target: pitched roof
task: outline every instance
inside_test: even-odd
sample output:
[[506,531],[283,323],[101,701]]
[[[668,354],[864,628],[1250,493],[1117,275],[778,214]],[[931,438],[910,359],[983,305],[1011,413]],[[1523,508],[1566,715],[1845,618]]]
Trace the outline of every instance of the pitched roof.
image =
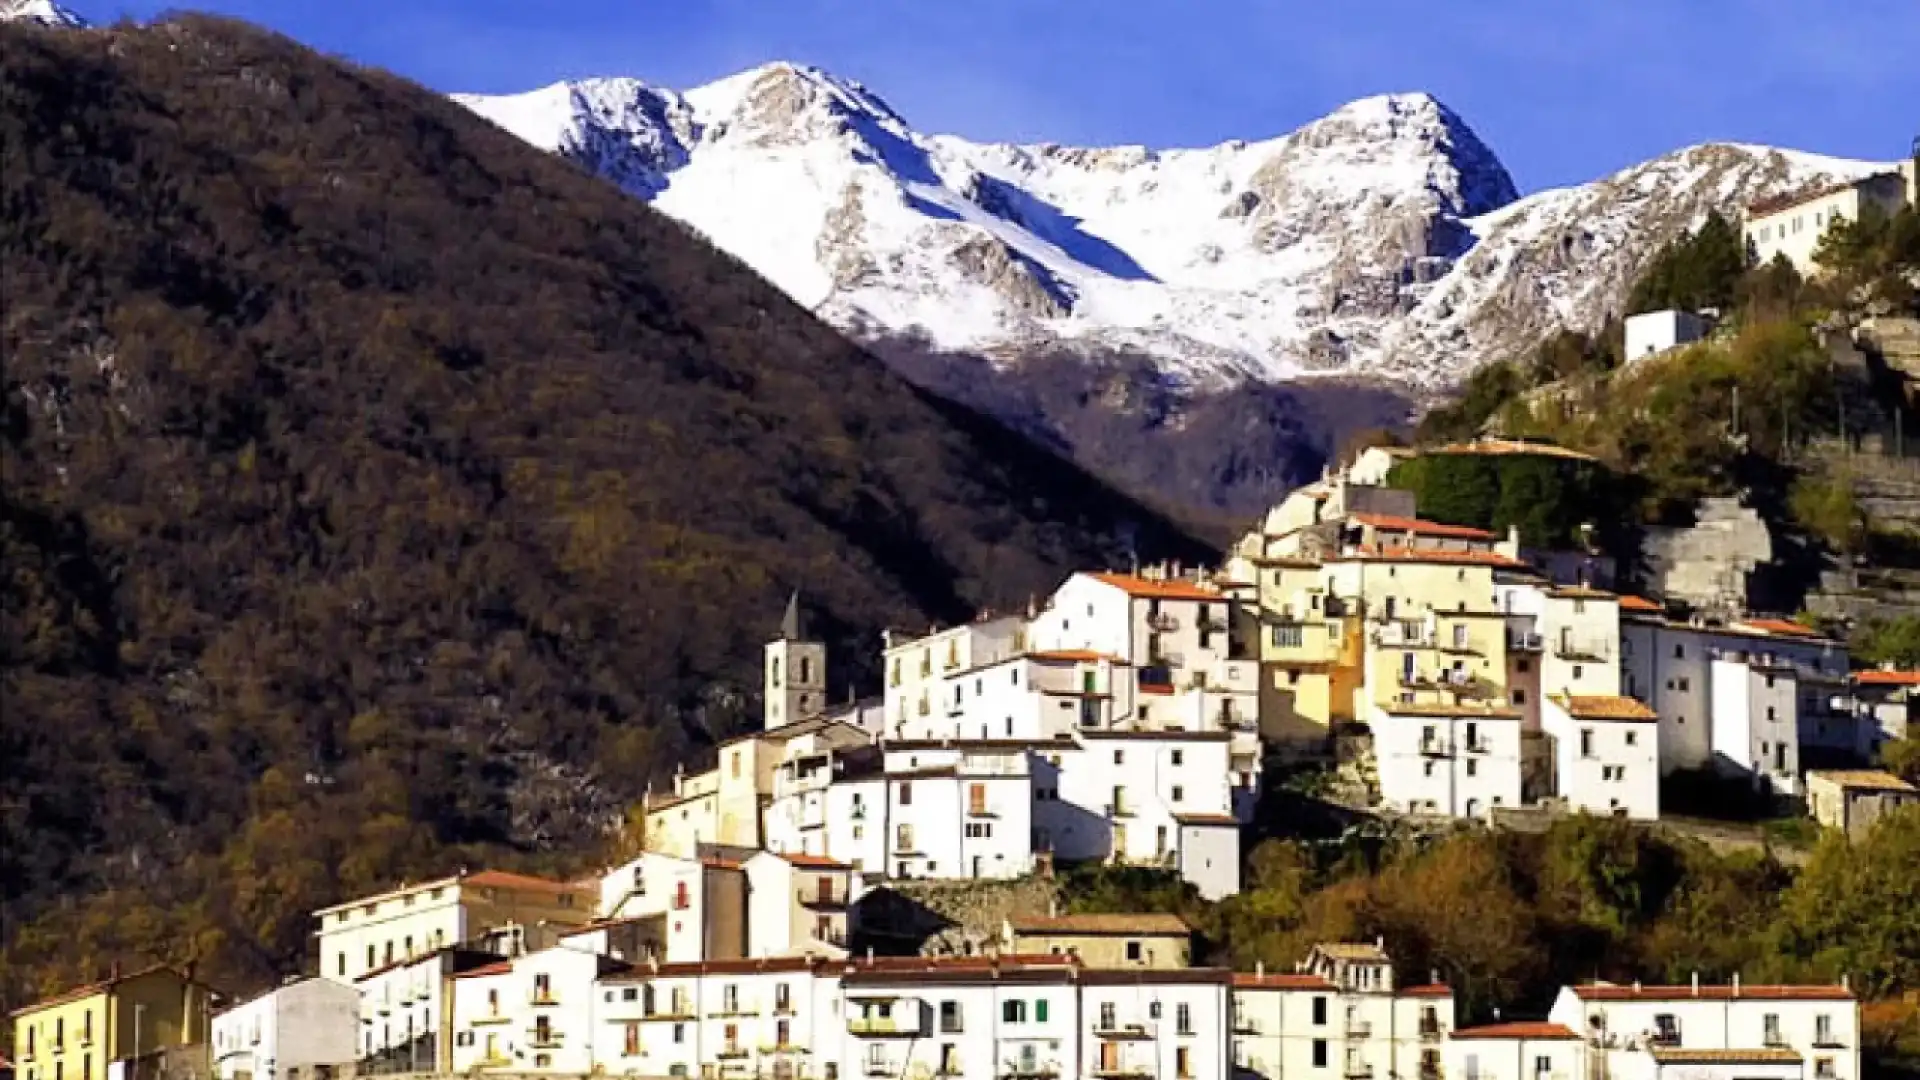
[[1920,791],[1912,784],[1892,773],[1884,770],[1856,769],[1852,770],[1811,770],[1807,772],[1808,779],[1821,778],[1848,788],[1868,790],[1912,792]]
[[166,964],[152,964],[133,971],[71,988],[44,999],[24,1005],[11,1011],[8,1016],[18,1016],[112,990],[121,984],[150,975],[163,972],[171,974],[182,981],[205,988],[205,984]]
[[1759,985],[1743,984],[1736,989],[1729,985],[1625,985],[1606,983],[1590,983],[1570,987],[1577,998],[1589,1001],[1666,1001],[1696,998],[1712,1000],[1728,1000],[1739,998],[1774,1000],[1853,1000],[1854,996],[1848,987],[1836,985]]
[[510,973],[513,966],[511,960],[503,960],[494,963],[488,964],[462,972],[456,973],[453,977],[457,979],[474,978],[492,976]]
[[1237,827],[1242,823],[1231,814],[1191,812],[1177,812],[1172,815],[1177,822],[1183,825]]
[[534,876],[499,870],[485,870],[460,878],[461,884],[523,892],[542,892],[556,895],[578,891],[580,886]]
[[1656,712],[1638,700],[1621,695],[1579,695],[1553,694],[1551,698],[1575,719],[1640,722],[1653,722],[1658,720]]
[[1175,694],[1175,689],[1171,684],[1141,682],[1138,686],[1139,693],[1159,696],[1166,696]]
[[1920,671],[1902,670],[1864,670],[1852,673],[1851,677],[1855,684],[1877,686],[1920,686]]
[[1094,650],[1080,649],[1063,649],[1059,650],[1034,651],[1026,654],[1029,659],[1042,662],[1106,662],[1126,664],[1124,659]]
[[1653,1047],[1649,1051],[1654,1060],[1662,1064],[1753,1064],[1798,1063],[1802,1061],[1801,1055],[1793,1049],[1781,1047],[1767,1048],[1738,1048],[1722,1049],[1670,1047]]
[[1236,972],[1233,977],[1233,985],[1237,989],[1308,990],[1334,990],[1336,985],[1323,976],[1300,972],[1278,973],[1260,973]]
[[1347,520],[1359,523],[1378,530],[1405,532],[1416,535],[1450,538],[1491,540],[1496,538],[1494,534],[1478,528],[1454,525],[1413,518],[1367,512],[1356,512],[1346,515]]
[[1581,599],[1614,600],[1619,601],[1624,605],[1624,599],[1616,594],[1608,591],[1588,586],[1579,586],[1560,586],[1549,589],[1547,595],[1556,599]]
[[1498,1039],[1549,1040],[1576,1040],[1580,1038],[1578,1034],[1561,1024],[1539,1021],[1517,1021],[1483,1025],[1453,1030],[1449,1038],[1457,1040]]
[[1651,600],[1639,596],[1622,594],[1618,599],[1619,605],[1622,611],[1626,611],[1650,613],[1658,613],[1664,610],[1660,605]]
[[630,970],[606,977],[603,981],[615,983],[647,981],[657,978],[692,977],[710,974],[748,974],[804,971],[828,963],[824,958],[810,955],[750,958],[662,963],[656,966],[636,965]]
[[1091,935],[1189,935],[1191,928],[1176,915],[1164,913],[1088,913],[1046,917],[1020,916],[1010,917],[1007,922],[1017,934]]
[[1435,983],[1403,988],[1396,992],[1401,996],[1422,997],[1451,997],[1453,992],[1451,987],[1445,984]]
[[1438,703],[1419,704],[1390,703],[1378,705],[1380,709],[1389,716],[1430,717],[1500,720],[1518,720],[1523,718],[1523,712],[1519,708],[1504,706],[1484,707],[1460,704]]
[[1803,189],[1796,192],[1764,198],[1747,204],[1745,211],[1749,224],[1755,219],[1768,216],[1834,194],[1851,189],[1873,180],[1901,175],[1896,172],[1880,172],[1840,182]]
[[1216,590],[1207,588],[1192,582],[1179,580],[1153,580],[1134,575],[1105,572],[1087,573],[1087,576],[1102,583],[1120,589],[1133,597],[1177,600],[1220,601],[1226,599]]

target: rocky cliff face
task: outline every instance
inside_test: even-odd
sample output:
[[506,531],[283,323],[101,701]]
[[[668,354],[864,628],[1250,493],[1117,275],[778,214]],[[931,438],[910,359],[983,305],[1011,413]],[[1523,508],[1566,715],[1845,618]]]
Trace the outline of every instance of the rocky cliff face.
[[[1023,402],[1016,424],[1082,431],[1071,451],[1097,470],[1133,474],[1138,466],[1087,448],[1145,439],[1144,453],[1238,394],[1266,402],[1229,408],[1235,416],[1286,416],[1211,462],[1154,481],[1171,502],[1249,511],[1307,472],[1345,429],[1404,413],[1491,359],[1518,354],[1556,328],[1594,329],[1619,310],[1632,280],[1662,245],[1709,213],[1875,166],[1761,147],[1719,144],[1687,148],[1591,183],[1522,198],[1496,155],[1455,112],[1425,93],[1364,98],[1281,137],[1198,149],[989,144],[922,134],[866,87],[812,68],[776,63],[682,93],[623,78],[564,83],[516,96],[456,96],[464,104],[535,144],[566,155],[698,230],[832,323],[867,341],[910,341],[914,377],[974,402]],[[1367,409],[1323,418],[1303,416],[1311,383],[1332,381],[1339,401],[1356,382],[1383,388]],[[1107,401],[1162,402],[1143,429],[1140,413],[1114,412],[1110,430],[1088,429]],[[1285,459],[1241,468],[1246,446],[1266,446]],[[1296,391],[1278,413],[1270,407],[1279,386]],[[1079,380],[1085,392],[1065,405],[1061,386]],[[1092,393],[1119,378],[1127,394]]]

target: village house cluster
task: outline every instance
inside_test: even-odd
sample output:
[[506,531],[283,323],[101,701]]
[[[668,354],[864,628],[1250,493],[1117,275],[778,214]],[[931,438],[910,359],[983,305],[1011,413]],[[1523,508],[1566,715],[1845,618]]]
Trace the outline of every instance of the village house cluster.
[[[826,1079],[892,1077],[1015,1080],[1256,1080],[1577,1080],[1597,1076],[1859,1080],[1858,1002],[1847,986],[1587,985],[1564,988],[1546,1019],[1458,1028],[1450,986],[1403,977],[1378,941],[1321,944],[1292,972],[1237,971],[1194,965],[1189,927],[1171,915],[1055,915],[1006,919],[999,940],[970,956],[878,956],[838,949],[803,927],[822,907],[860,918],[839,891],[850,870],[822,859],[757,854],[745,866],[716,858],[636,862],[579,883],[488,871],[415,884],[316,912],[319,965],[348,975],[305,978],[229,1008],[189,974],[157,967],[82,987],[14,1013],[20,1080],[146,1080],[216,1076],[221,1080],[343,1080],[351,1075]],[[744,875],[763,882],[773,897],[740,888]]]
[[[1454,992],[1437,977],[1406,979],[1379,943],[1323,943],[1295,971],[1236,971],[1196,965],[1189,928],[1169,915],[1009,917],[996,936],[938,956],[910,936],[911,881],[1025,879],[1080,860],[1163,869],[1213,899],[1239,891],[1244,828],[1255,820],[1265,770],[1317,757],[1370,766],[1383,811],[1479,819],[1516,807],[1656,819],[1663,775],[1701,768],[1805,800],[1824,823],[1853,832],[1920,794],[1886,773],[1807,766],[1867,757],[1884,738],[1908,737],[1920,674],[1851,673],[1843,646],[1791,621],[1757,618],[1709,623],[1609,589],[1604,569],[1583,552],[1522,551],[1516,537],[1420,519],[1413,495],[1385,483],[1404,450],[1376,449],[1274,507],[1215,571],[1078,572],[1024,612],[884,639],[881,694],[867,701],[829,702],[826,646],[808,633],[798,596],[765,651],[763,728],[719,744],[712,766],[645,798],[638,854],[585,880],[557,881],[492,870],[412,883],[315,912],[316,975],[223,1010],[191,974],[156,967],[77,989],[14,1014],[17,1080],[337,1080],[351,1074],[686,1077],[1217,1080],[1230,1076],[1330,1080],[1580,1080],[1596,1077],[1858,1080],[1858,1008],[1846,986],[1592,985],[1565,988],[1545,1019],[1456,1028]],[[1475,443],[1440,453],[1569,453],[1519,444]]]

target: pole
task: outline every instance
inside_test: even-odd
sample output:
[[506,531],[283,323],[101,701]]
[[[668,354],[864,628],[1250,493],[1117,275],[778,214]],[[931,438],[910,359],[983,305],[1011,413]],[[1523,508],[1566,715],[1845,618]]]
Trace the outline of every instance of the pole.
[[127,1080],[137,1080],[137,1075],[139,1064],[142,1019],[144,1010],[144,1004],[136,1003],[134,1007],[134,1035],[131,1056],[131,1065],[134,1075]]

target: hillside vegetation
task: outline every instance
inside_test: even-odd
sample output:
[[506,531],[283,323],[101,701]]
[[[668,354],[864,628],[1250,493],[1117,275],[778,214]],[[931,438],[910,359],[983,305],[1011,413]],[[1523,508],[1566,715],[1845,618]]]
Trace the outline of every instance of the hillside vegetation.
[[979,415],[913,388],[680,226],[425,89],[233,22],[189,16],[144,29],[71,32],[0,26],[0,264],[5,296],[0,558],[4,558],[0,827],[3,1003],[144,954],[198,962],[202,975],[237,988],[265,986],[306,959],[310,909],[400,878],[496,860],[537,868],[581,867],[645,785],[756,717],[759,654],[789,589],[803,588],[839,655],[834,694],[862,680],[880,626],[967,618],[978,606],[1020,604],[1072,567],[1207,553],[1169,522]]

